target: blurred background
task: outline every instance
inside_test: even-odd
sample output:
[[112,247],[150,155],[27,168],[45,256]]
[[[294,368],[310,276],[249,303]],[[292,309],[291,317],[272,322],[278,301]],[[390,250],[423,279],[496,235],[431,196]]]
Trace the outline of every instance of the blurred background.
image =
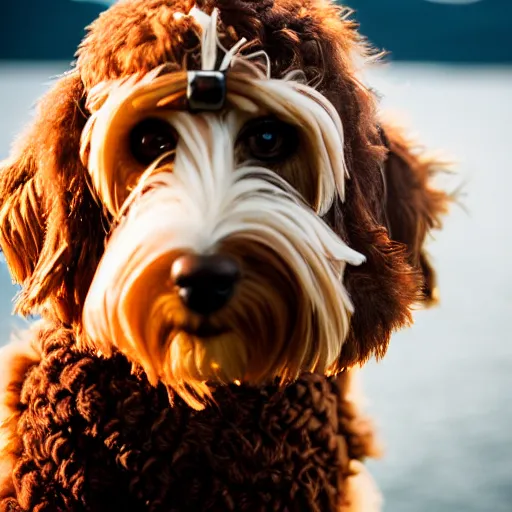
[[[371,463],[371,470],[383,492],[386,512],[512,512],[512,336],[510,318],[512,314],[512,258],[510,194],[512,187],[512,167],[509,152],[512,148],[512,0],[349,0],[363,31],[375,45],[391,52],[387,65],[367,71],[366,80],[382,94],[382,108],[406,125],[422,142],[456,162],[457,178],[444,184],[451,189],[464,182],[463,208],[454,207],[442,230],[430,242],[430,251],[439,275],[441,302],[439,308],[415,313],[415,326],[395,336],[387,357],[379,363],[371,362],[363,372],[363,385],[369,400],[368,409],[377,422],[386,451],[383,460]],[[0,160],[7,156],[11,140],[31,116],[31,107],[55,76],[67,69],[86,26],[109,3],[62,0],[6,0],[0,8]],[[21,323],[10,315],[15,292],[4,264],[0,263],[0,340],[7,340],[12,327]]]

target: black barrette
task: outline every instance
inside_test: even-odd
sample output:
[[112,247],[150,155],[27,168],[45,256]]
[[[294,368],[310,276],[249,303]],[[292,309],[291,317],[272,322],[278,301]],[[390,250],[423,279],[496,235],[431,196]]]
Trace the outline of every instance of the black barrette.
[[221,71],[208,71],[203,70],[188,72],[187,100],[188,104],[188,109],[193,112],[206,111],[219,111],[224,107],[226,96],[226,74]]

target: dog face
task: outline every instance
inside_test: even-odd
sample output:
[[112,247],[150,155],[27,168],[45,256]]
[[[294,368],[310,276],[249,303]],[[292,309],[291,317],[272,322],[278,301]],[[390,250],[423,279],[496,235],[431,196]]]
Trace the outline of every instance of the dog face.
[[[154,383],[160,378],[177,390],[185,383],[199,395],[206,380],[262,382],[273,377],[296,378],[303,369],[325,371],[335,363],[348,332],[351,305],[342,282],[345,263],[360,264],[364,258],[334,234],[322,217],[344,193],[343,127],[335,108],[316,90],[293,80],[272,80],[248,64],[231,67],[225,80],[220,74],[172,73],[112,85],[110,93],[102,83],[99,94],[107,96],[84,130],[83,155],[96,191],[113,218],[120,219],[112,234],[85,304],[85,330],[104,352],[106,339],[142,365]],[[215,112],[194,113],[168,110],[183,97],[190,80],[213,80],[213,88],[227,88],[226,104]],[[216,27],[215,13],[205,30],[204,45]],[[101,101],[92,92],[91,98],[96,107]],[[215,49],[203,47],[201,52],[214,54]]]
[[[342,18],[340,11],[325,1],[297,2],[181,2],[132,0],[118,3],[95,23],[80,50],[76,70],[62,79],[43,101],[34,125],[4,165],[1,186],[0,241],[15,279],[25,286],[17,307],[24,313],[36,311],[75,328],[79,345],[109,355],[114,347],[143,367],[152,383],[163,381],[195,407],[201,407],[211,383],[245,381],[256,384],[278,377],[287,382],[305,371],[333,372],[384,352],[392,330],[409,321],[409,306],[416,300],[422,283],[414,262],[420,256],[389,237],[390,198],[386,196],[385,158],[387,149],[379,132],[372,96],[357,80],[351,58],[356,50],[363,51],[352,23]],[[423,226],[441,211],[442,198],[427,189],[426,182],[421,184],[427,206],[416,224],[424,231],[414,242],[425,235]],[[407,191],[417,188],[418,177],[395,202],[415,212],[415,199]],[[414,165],[400,166],[401,172],[414,173]]]

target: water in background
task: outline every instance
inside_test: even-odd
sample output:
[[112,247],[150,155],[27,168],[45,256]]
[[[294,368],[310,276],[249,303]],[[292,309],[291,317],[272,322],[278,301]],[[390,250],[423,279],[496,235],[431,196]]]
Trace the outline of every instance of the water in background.
[[[395,336],[388,356],[379,364],[371,363],[364,372],[363,384],[370,401],[369,409],[377,421],[387,453],[382,461],[371,463],[371,470],[385,494],[387,512],[510,512],[512,507],[512,342],[510,318],[512,314],[512,257],[510,193],[512,189],[512,171],[509,152],[512,145],[512,69],[473,69],[403,65],[371,74],[372,83],[385,93],[384,106],[406,113],[400,117],[410,124],[429,146],[442,149],[460,161],[458,173],[466,183],[465,211],[455,208],[431,246],[431,253],[439,274],[442,302],[437,309],[417,313],[415,327]],[[49,77],[65,67],[37,65],[16,66],[2,65],[0,69],[0,158],[6,157],[11,140],[28,118],[29,107],[44,89]],[[6,340],[13,324],[9,315],[13,293],[5,266],[0,263],[0,339]]]

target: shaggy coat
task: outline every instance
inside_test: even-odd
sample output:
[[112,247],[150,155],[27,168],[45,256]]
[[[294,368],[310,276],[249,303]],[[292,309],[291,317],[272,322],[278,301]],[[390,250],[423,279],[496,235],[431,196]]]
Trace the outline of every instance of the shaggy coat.
[[87,93],[97,84],[135,74],[142,75],[163,64],[179,69],[198,69],[197,35],[185,21],[176,22],[175,11],[188,12],[194,3],[187,0],[124,0],[113,6],[93,24],[79,50],[75,68],[60,79],[40,102],[34,122],[14,146],[0,173],[0,244],[15,282],[23,286],[15,307],[20,315],[40,314],[45,320],[31,331],[29,339],[4,349],[4,367],[9,369],[3,384],[0,483],[0,510],[13,511],[327,510],[371,510],[359,486],[351,484],[351,475],[365,475],[358,461],[376,453],[370,427],[351,400],[349,368],[385,354],[391,333],[411,322],[411,307],[419,301],[435,301],[435,275],[422,244],[431,229],[440,227],[448,196],[432,187],[430,179],[441,166],[408,141],[402,132],[378,117],[376,97],[358,80],[356,63],[370,54],[347,13],[325,0],[198,0],[195,4],[206,12],[218,7],[226,48],[244,36],[251,44],[249,51],[264,50],[270,59],[272,77],[279,78],[298,68],[337,109],[345,128],[345,156],[349,172],[345,202],[337,201],[324,219],[348,245],[366,257],[365,265],[346,268],[345,284],[355,308],[350,330],[338,360],[339,377],[307,375],[285,389],[273,384],[256,389],[244,385],[219,387],[214,394],[216,404],[198,413],[161,387],[150,387],[143,372],[116,352],[109,360],[81,348],[83,304],[104,249],[111,219],[93,195],[89,173],[80,160],[80,137],[90,114],[86,108]]

